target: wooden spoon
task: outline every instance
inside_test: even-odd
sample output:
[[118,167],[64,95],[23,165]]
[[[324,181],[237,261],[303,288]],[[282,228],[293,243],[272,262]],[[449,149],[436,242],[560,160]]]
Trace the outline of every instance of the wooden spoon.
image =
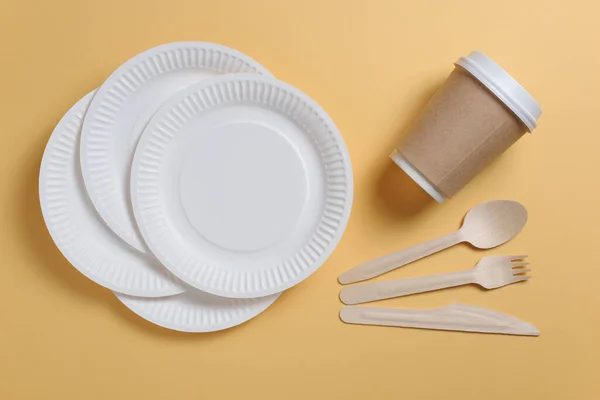
[[527,220],[527,212],[524,206],[517,202],[505,200],[497,200],[484,203],[473,207],[466,215],[462,226],[459,230],[443,236],[375,259],[365,262],[342,274],[338,279],[341,284],[347,284],[365,280],[375,277],[445,249],[462,242],[467,242],[480,249],[489,249],[503,244],[511,239],[519,233],[525,225]]

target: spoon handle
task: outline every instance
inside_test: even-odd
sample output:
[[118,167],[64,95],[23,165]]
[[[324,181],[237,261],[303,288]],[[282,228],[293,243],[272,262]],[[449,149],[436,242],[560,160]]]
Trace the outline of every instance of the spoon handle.
[[366,280],[383,274],[410,263],[445,249],[461,242],[462,238],[460,231],[456,231],[434,239],[385,255],[381,257],[364,262],[340,275],[338,279],[341,284],[347,284]]
[[342,289],[340,293],[340,299],[345,304],[356,304],[391,298],[441,289],[468,284],[473,282],[473,274],[471,270],[466,270],[413,278],[399,279],[377,282],[372,282],[349,286]]

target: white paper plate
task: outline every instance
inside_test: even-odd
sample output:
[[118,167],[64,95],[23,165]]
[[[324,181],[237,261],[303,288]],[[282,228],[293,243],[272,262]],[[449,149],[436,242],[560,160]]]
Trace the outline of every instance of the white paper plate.
[[96,283],[113,290],[133,295],[150,297],[171,295],[183,292],[183,284],[170,273],[154,258],[136,251],[120,239],[107,227],[96,213],[86,193],[81,176],[79,160],[79,144],[82,120],[94,93],[92,92],[76,103],[59,122],[51,136],[44,152],[40,171],[39,192],[42,211],[45,222],[52,238],[62,253],[73,266]]
[[143,252],[147,252],[135,225],[129,199],[129,181],[131,161],[135,147],[141,133],[154,112],[172,95],[182,89],[205,78],[226,73],[254,73],[270,75],[268,71],[246,55],[232,49],[214,44],[198,42],[178,42],[156,47],[137,55],[115,70],[99,89],[86,115],[82,132],[81,153],[81,165],[86,188],[97,211],[111,229],[124,240],[135,248]]
[[324,263],[339,241],[347,223],[352,203],[353,185],[350,160],[342,137],[329,117],[313,100],[292,86],[271,78],[254,75],[226,75],[199,83],[175,95],[159,110],[146,127],[135,154],[132,168],[131,191],[134,213],[144,239],[155,256],[178,277],[200,290],[225,297],[244,298],[264,296],[285,290],[306,278]]
[[130,296],[115,293],[118,299],[133,312],[152,323],[173,330],[188,332],[208,332],[226,329],[244,323],[262,312],[278,298],[279,294],[253,299],[233,299],[215,296],[198,291],[193,290],[174,296],[150,299]]

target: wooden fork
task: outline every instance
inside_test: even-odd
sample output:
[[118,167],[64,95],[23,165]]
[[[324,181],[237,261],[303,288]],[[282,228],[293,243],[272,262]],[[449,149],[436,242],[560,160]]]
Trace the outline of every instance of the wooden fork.
[[468,270],[420,277],[359,284],[343,288],[340,293],[340,300],[346,304],[355,304],[402,296],[451,287],[475,283],[487,289],[493,289],[532,278],[524,274],[531,270],[522,268],[530,263],[522,261],[528,256],[492,256],[481,259],[476,266]]

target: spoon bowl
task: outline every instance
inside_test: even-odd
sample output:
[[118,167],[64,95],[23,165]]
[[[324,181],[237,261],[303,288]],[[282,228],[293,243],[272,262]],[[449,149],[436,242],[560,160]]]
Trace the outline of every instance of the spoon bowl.
[[474,246],[481,249],[487,249],[499,246],[505,243],[517,235],[523,228],[527,221],[528,215],[524,206],[517,202],[506,200],[497,200],[488,202],[475,206],[466,214],[463,225],[460,230],[464,241],[468,242]]

